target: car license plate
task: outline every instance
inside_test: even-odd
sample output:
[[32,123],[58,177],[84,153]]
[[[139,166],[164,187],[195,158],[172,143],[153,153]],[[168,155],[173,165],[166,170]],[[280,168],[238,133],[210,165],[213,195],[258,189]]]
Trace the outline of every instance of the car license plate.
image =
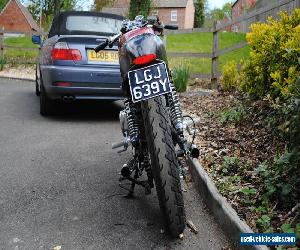
[[162,95],[171,91],[169,78],[165,63],[159,63],[151,66],[136,70],[129,71],[128,75],[130,88],[133,102],[138,102]]
[[87,50],[88,60],[94,62],[104,62],[117,63],[119,62],[118,53],[117,51],[111,51],[107,50],[101,51],[97,53],[93,50]]

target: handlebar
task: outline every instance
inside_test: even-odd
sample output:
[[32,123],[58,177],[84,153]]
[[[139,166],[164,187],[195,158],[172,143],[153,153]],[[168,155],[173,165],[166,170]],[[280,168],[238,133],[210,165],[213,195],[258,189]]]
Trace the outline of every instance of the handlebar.
[[108,45],[108,40],[106,40],[106,41],[100,44],[96,47],[95,46],[94,50],[97,54],[98,52],[105,49]]
[[122,34],[123,33],[120,33],[112,37],[110,37],[104,42],[103,42],[96,47],[94,49],[95,52],[98,52],[105,49],[107,46],[112,47],[115,42],[119,39]]
[[[156,31],[162,33],[164,29],[177,30],[179,26],[173,25],[163,25],[159,22],[157,16],[156,19],[156,24],[154,19],[147,22],[143,22],[143,19],[138,19],[142,17],[141,16],[137,16],[135,21],[128,21],[123,24],[124,25],[120,33],[114,36],[110,37],[104,42],[103,42],[96,47],[94,49],[95,53],[105,49],[107,46],[112,47],[113,45],[121,36],[124,33],[135,28],[139,28],[149,26],[151,26],[155,32]],[[150,23],[153,22],[153,24]]]
[[168,24],[170,25],[166,25],[165,24],[164,29],[173,30],[178,30],[178,26],[176,25]]

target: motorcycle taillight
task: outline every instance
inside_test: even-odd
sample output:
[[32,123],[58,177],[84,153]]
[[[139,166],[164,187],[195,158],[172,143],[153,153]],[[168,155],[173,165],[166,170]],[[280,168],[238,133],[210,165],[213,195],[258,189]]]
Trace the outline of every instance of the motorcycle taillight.
[[133,61],[133,63],[136,65],[140,65],[147,64],[155,60],[158,57],[154,54],[147,54],[149,55],[145,55],[135,58]]
[[82,60],[82,56],[80,51],[76,49],[70,49],[66,43],[64,42],[58,42],[54,47],[51,53],[51,56],[53,60],[69,60],[78,61]]

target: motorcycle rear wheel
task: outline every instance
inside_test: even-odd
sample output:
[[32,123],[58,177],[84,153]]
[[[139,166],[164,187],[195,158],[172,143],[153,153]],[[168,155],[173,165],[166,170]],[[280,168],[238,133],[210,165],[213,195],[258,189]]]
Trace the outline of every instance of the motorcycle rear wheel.
[[166,227],[173,237],[177,237],[184,231],[185,225],[185,213],[184,204],[177,159],[174,146],[171,135],[170,120],[166,107],[165,97],[161,96],[142,103],[142,110],[147,142],[151,160],[152,170],[159,202],[160,208],[165,220]]

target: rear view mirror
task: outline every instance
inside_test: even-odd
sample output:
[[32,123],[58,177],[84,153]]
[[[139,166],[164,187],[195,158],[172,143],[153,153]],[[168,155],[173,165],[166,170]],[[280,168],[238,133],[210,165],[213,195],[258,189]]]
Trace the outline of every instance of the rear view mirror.
[[32,35],[32,43],[40,45],[41,43],[41,36],[39,35]]
[[170,30],[178,30],[178,26],[177,25],[173,25],[169,24],[170,25],[165,25],[164,28]]
[[148,16],[147,20],[149,24],[155,25],[154,24],[158,21],[158,17],[154,15],[152,16]]

